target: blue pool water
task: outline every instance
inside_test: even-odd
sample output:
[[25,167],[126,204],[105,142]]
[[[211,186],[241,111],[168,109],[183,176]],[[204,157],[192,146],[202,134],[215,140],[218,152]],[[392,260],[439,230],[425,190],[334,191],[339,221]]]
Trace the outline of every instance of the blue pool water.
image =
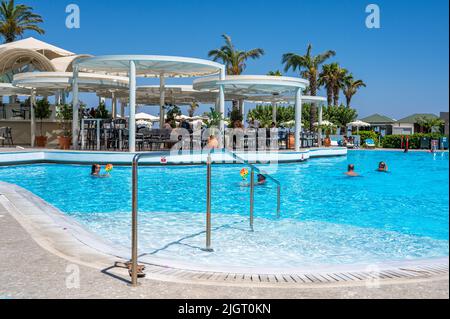
[[[139,207],[140,211],[140,244],[142,252],[158,257],[169,257],[178,260],[190,260],[194,257],[205,264],[260,266],[295,266],[322,263],[333,264],[426,258],[448,256],[449,220],[449,163],[448,154],[411,153],[371,151],[352,151],[345,157],[313,159],[305,163],[261,167],[280,181],[282,185],[281,219],[276,219],[276,186],[270,183],[255,189],[255,232],[248,232],[249,188],[240,186],[240,165],[213,166],[212,204],[213,218],[213,244],[216,252],[209,254],[197,249],[204,244],[204,215],[206,204],[206,170],[204,166],[178,167],[140,167]],[[131,202],[131,169],[127,167],[115,167],[109,179],[97,179],[89,176],[90,167],[65,165],[29,165],[31,166],[0,167],[0,180],[16,184],[33,192],[103,237],[117,245],[128,246]],[[346,177],[343,173],[350,162],[362,176],[357,178]],[[379,161],[387,162],[390,173],[380,173],[375,171]]]

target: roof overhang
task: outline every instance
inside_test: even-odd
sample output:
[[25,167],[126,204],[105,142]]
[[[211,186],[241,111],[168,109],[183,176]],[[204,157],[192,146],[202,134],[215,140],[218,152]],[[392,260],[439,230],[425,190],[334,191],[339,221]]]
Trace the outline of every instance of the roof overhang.
[[[67,90],[71,88],[72,84],[73,73],[69,72],[33,72],[31,73],[22,73],[14,76],[13,85],[30,90],[33,89],[37,91],[44,91]],[[83,92],[96,92],[100,90],[115,90],[128,88],[129,81],[128,78],[108,75],[85,73],[80,73],[78,80],[79,90]]]
[[240,75],[236,76],[228,76],[223,81],[216,77],[212,78],[196,79],[193,86],[195,90],[204,91],[217,91],[221,85],[225,88],[225,93],[237,94],[246,96],[255,95],[267,95],[267,94],[276,96],[292,94],[296,92],[299,89],[304,89],[309,85],[309,81],[300,78],[276,76],[246,75]]
[[136,76],[141,77],[161,77],[162,74],[165,77],[195,77],[219,74],[224,71],[225,67],[221,64],[212,61],[200,59],[182,57],[149,55],[113,55],[109,56],[100,56],[78,60],[73,63],[79,66],[79,72],[90,72],[115,75],[120,76],[128,76],[130,68],[130,62],[134,60],[136,67]]

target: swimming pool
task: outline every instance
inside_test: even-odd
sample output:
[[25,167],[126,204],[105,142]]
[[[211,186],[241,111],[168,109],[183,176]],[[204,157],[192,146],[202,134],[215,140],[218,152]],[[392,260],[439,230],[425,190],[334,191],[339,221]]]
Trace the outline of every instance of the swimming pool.
[[[249,203],[249,189],[240,185],[240,165],[217,165],[213,166],[212,237],[213,253],[204,252],[204,227],[206,200],[206,170],[204,166],[162,167],[140,167],[139,211],[140,254],[183,262],[194,262],[200,265],[291,268],[303,266],[353,264],[440,257],[448,256],[449,163],[448,154],[411,153],[372,151],[351,151],[346,158],[319,158],[303,163],[279,164],[276,168],[259,166],[272,173],[282,184],[281,219],[276,218],[276,186],[269,184],[255,188],[255,230],[250,233],[248,225]],[[29,165],[25,166],[0,167],[0,180],[24,187],[42,198],[116,246],[128,247],[130,242],[131,172],[130,167],[115,167],[110,179],[96,179],[89,176],[89,167],[72,165]],[[363,177],[349,178],[343,175],[348,163],[353,163]],[[379,161],[386,161],[391,173],[376,173],[375,169]]]

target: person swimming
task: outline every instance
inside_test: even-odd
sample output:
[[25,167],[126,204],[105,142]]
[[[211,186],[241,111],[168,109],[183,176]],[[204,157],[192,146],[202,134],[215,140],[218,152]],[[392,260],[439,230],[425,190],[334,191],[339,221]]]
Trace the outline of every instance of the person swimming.
[[345,174],[350,177],[355,177],[359,176],[359,174],[355,172],[355,168],[354,164],[349,164],[348,167],[348,169],[346,173]]
[[[262,174],[257,174],[257,180],[255,184],[255,186],[260,186],[266,184],[267,180],[267,178]],[[247,187],[251,187],[251,183],[245,182],[244,182],[240,184],[242,185],[240,186]]]
[[91,168],[91,176],[93,177],[102,178],[106,178],[111,176],[108,174],[100,175],[101,167],[99,164],[93,164]]
[[257,177],[257,185],[264,185],[266,182],[267,181],[265,176],[262,174],[258,174]]
[[382,162],[379,163],[377,171],[380,172],[388,172],[388,167],[386,163],[382,161]]

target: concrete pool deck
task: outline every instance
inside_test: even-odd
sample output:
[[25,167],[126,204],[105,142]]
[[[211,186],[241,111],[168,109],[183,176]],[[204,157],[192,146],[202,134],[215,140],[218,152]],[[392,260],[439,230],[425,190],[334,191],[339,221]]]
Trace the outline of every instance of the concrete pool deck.
[[[0,298],[182,298],[449,298],[448,258],[411,264],[406,267],[401,267],[381,269],[377,276],[359,271],[323,273],[276,274],[270,275],[245,273],[239,274],[210,273],[203,271],[195,271],[148,263],[146,270],[147,278],[140,281],[142,286],[136,288],[127,287],[129,276],[125,270],[113,267],[115,261],[123,260],[105,243],[100,240],[93,247],[91,234],[85,231],[42,200],[16,186],[0,182],[0,255]],[[73,288],[73,274],[79,274],[80,288]]]

